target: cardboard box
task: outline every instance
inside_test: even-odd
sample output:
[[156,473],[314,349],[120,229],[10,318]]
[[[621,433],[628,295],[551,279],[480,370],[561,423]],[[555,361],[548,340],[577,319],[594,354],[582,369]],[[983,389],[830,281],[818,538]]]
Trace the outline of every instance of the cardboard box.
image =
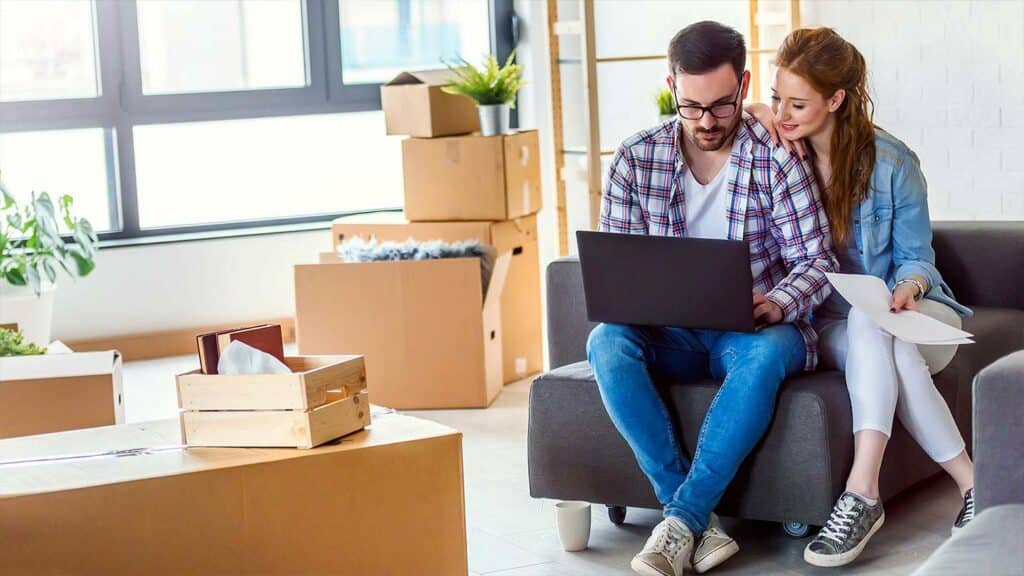
[[335,250],[345,238],[359,237],[400,242],[410,238],[421,241],[437,239],[449,242],[473,240],[494,246],[500,253],[512,254],[507,280],[501,295],[501,316],[504,384],[514,382],[543,370],[541,292],[540,267],[536,215],[503,222],[408,222],[398,213],[384,213],[340,218],[333,222],[332,229]]
[[19,436],[110,425],[124,422],[124,409],[122,379],[122,359],[117,351],[76,353],[54,353],[34,356],[0,357],[0,438]]
[[390,135],[406,135],[426,138],[450,135],[467,134],[479,130],[479,118],[475,102],[466,96],[445,93],[440,87],[451,84],[453,76],[449,70],[432,70],[426,71],[403,72],[381,87],[381,104],[385,115],[386,133]]
[[373,425],[334,444],[307,450],[280,449],[182,448],[176,419],[0,441],[0,461],[146,448],[129,457],[108,456],[0,466],[0,549],[6,574],[42,576],[62,574],[146,575],[298,575],[397,576],[412,574],[464,576],[468,573],[460,433],[439,424],[395,414],[375,416]]
[[448,221],[453,220],[500,221],[513,219],[535,213],[541,208],[541,181],[538,132],[526,131],[514,134],[490,137],[474,135],[434,139],[410,138],[402,142],[406,218],[412,221]]
[[503,254],[496,259],[486,297],[483,293],[479,258],[353,263],[341,262],[335,253],[324,253],[321,264],[295,266],[296,328],[299,354],[358,354],[365,355],[368,391],[375,404],[402,409],[488,407],[502,388],[502,353],[500,301],[511,257]]

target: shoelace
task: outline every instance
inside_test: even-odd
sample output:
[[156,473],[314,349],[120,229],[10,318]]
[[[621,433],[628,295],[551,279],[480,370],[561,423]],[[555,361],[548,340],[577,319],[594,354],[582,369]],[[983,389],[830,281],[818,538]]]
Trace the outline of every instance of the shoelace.
[[968,491],[964,498],[965,506],[961,521],[961,524],[965,524],[973,520],[975,512],[975,505],[973,495],[973,491]]
[[660,533],[655,545],[657,549],[663,550],[672,558],[678,555],[686,538],[683,533],[670,524],[666,524]]
[[819,537],[829,539],[841,545],[847,536],[848,537],[857,516],[856,505],[852,500],[843,499],[836,504],[830,517],[826,524],[819,533]]

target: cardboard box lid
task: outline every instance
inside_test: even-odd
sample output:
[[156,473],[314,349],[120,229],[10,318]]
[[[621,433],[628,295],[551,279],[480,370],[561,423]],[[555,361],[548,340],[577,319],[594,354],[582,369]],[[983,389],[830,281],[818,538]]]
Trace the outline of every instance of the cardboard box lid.
[[332,223],[332,233],[334,248],[338,247],[342,241],[338,234],[345,234],[346,239],[357,236],[367,239],[373,237],[382,242],[392,241],[402,242],[409,238],[420,241],[439,239],[446,242],[477,240],[485,244],[492,245],[500,251],[511,250],[524,244],[537,241],[537,218],[536,214],[505,221],[464,221],[434,222],[410,222],[398,213],[336,218]]
[[[370,427],[343,438],[339,444],[322,446],[311,450],[239,448],[185,448],[181,446],[180,424],[177,419],[96,428],[0,440],[0,498],[8,498],[164,477],[299,458],[312,457],[443,437],[462,437],[460,432],[434,422],[396,414],[376,416]],[[101,456],[16,464],[8,462],[39,458],[54,458],[97,453]],[[128,457],[117,457],[113,452],[141,448],[156,449]]]
[[443,86],[451,84],[456,78],[454,74],[448,69],[437,69],[433,70],[407,71],[400,73],[391,80],[385,83],[385,86],[413,85],[420,84],[431,86]]
[[28,356],[0,357],[0,381],[11,381],[32,379],[55,378],[112,374],[117,371],[122,358],[117,350],[89,352],[48,354]]

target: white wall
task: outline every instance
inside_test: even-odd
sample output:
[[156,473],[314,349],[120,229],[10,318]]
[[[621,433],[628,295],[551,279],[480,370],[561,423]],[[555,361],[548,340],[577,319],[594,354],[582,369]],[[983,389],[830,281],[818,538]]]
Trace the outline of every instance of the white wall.
[[876,101],[876,122],[913,147],[920,157],[929,186],[929,202],[933,220],[965,219],[1024,220],[1024,140],[1020,137],[1024,124],[1024,3],[1017,0],[934,0],[926,3],[898,0],[803,0],[801,9],[804,25],[831,26],[860,49],[867,60]]
[[56,296],[52,337],[64,340],[84,339],[290,316],[294,314],[293,264],[317,262],[318,252],[331,250],[330,230],[293,233],[100,250],[94,273],[76,282],[61,281]]

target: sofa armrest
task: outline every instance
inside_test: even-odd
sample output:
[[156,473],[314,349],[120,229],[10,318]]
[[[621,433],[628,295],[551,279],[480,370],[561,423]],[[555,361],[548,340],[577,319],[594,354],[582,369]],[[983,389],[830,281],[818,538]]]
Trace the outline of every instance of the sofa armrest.
[[559,258],[547,266],[547,312],[549,356],[551,369],[581,361],[586,359],[586,344],[589,333],[596,324],[587,321],[581,271],[578,258],[574,257]]
[[945,281],[950,285],[959,302],[967,306],[977,306],[1024,309],[1024,290],[1020,290],[1024,282],[1024,221],[1001,222],[933,222],[933,244],[936,254],[936,264]]
[[1001,358],[979,372],[973,383],[974,403],[974,417],[973,444],[974,448],[976,500],[978,510],[1009,503],[1024,503],[1024,351],[1019,351]]

